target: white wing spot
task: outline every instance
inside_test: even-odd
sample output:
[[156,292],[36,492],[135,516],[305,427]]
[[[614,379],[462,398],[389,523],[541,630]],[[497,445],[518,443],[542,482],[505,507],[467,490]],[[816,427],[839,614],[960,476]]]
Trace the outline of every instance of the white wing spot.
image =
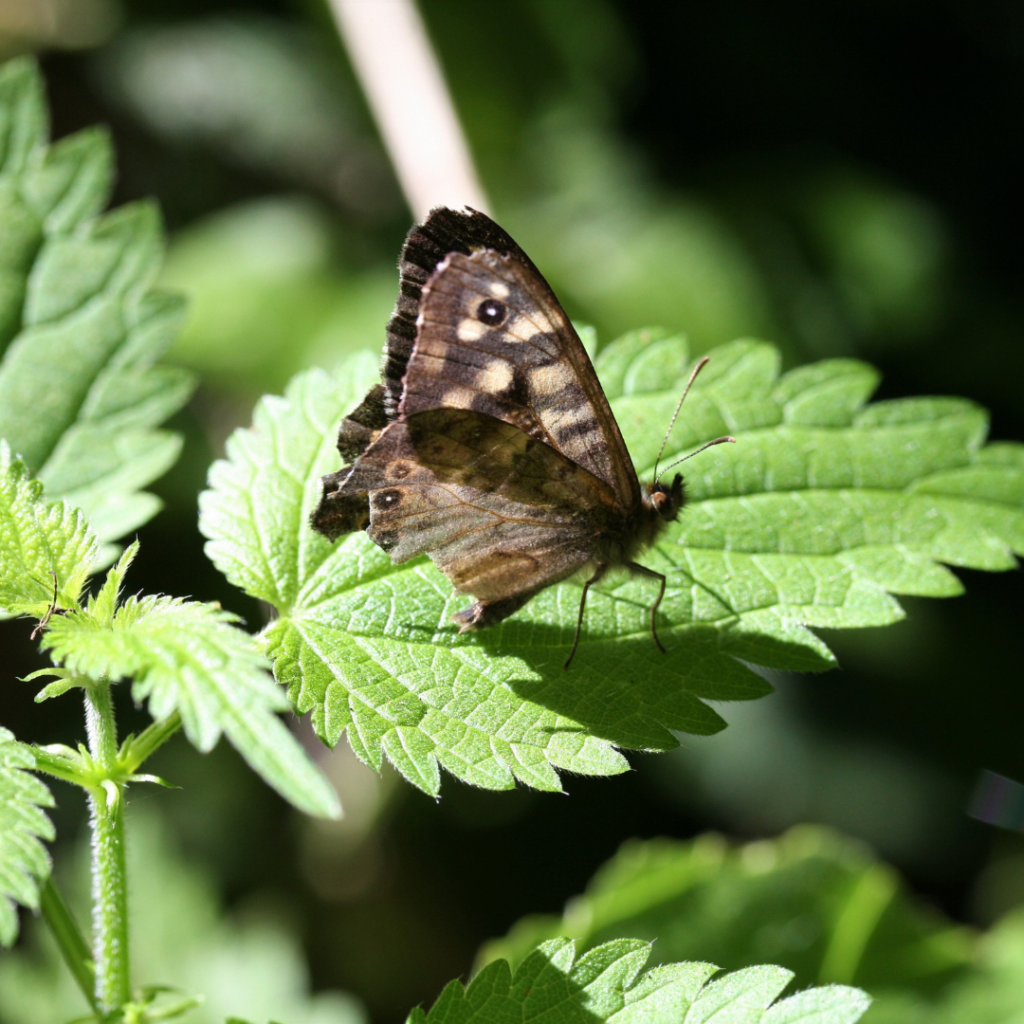
[[504,300],[508,298],[510,291],[508,285],[500,281],[492,281],[489,286],[489,291],[491,296],[497,299]]
[[487,366],[479,371],[476,377],[475,386],[482,390],[493,394],[504,391],[512,384],[515,372],[513,367],[508,363],[502,360],[495,360]]
[[458,323],[457,334],[460,341],[467,342],[478,341],[489,329],[487,325],[474,318],[465,318]]

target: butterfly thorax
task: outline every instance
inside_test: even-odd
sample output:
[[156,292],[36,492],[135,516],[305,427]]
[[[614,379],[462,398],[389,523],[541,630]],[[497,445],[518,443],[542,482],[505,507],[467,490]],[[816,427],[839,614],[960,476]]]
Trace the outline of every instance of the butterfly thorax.
[[685,499],[683,479],[678,473],[670,485],[657,482],[647,485],[641,485],[639,506],[614,523],[606,521],[594,546],[594,558],[596,562],[612,566],[630,563],[645,549],[652,545],[670,523],[676,521]]

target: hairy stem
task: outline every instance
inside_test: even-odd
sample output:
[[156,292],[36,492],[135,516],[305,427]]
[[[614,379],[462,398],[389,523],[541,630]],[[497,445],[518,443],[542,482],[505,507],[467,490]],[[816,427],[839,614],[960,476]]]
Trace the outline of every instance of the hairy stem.
[[[95,978],[95,999],[101,1013],[108,1015],[120,1009],[130,998],[126,873],[124,839],[124,795],[122,786],[108,779],[102,787],[90,790],[92,841],[92,883]],[[117,740],[110,686],[107,682],[98,682],[86,687],[86,717],[90,752],[98,767],[113,774],[117,765]]]
[[40,901],[40,909],[58,945],[61,955],[80,989],[94,1011],[98,1011],[95,993],[95,965],[86,941],[59,891],[50,878],[43,888]]

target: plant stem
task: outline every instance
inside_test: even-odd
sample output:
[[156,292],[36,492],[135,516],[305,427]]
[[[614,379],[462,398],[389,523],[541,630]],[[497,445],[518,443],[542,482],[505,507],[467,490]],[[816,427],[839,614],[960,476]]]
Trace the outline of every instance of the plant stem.
[[[100,1012],[108,1015],[120,1009],[130,998],[126,871],[124,841],[124,794],[122,786],[109,779],[101,789],[90,790],[92,841],[92,880],[95,977],[95,998]],[[117,745],[116,728],[109,682],[96,682],[86,687],[86,720],[90,752],[98,767],[113,773],[117,764]]]
[[40,909],[58,945],[61,955],[92,1009],[99,1011],[94,991],[95,981],[95,966],[88,946],[61,894],[50,878],[43,889],[40,900]]
[[103,768],[111,771],[115,769],[118,751],[116,729],[111,692],[109,682],[89,682],[85,689],[86,707],[86,723],[90,753],[96,762]]

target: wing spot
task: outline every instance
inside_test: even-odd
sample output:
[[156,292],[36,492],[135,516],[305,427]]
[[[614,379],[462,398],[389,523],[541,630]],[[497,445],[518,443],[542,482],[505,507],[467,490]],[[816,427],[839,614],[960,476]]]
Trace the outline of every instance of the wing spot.
[[409,476],[414,470],[415,466],[410,462],[403,460],[396,460],[388,466],[389,473],[389,477],[396,480],[402,480]]
[[479,304],[475,314],[477,319],[488,326],[498,326],[504,322],[508,314],[508,307],[494,299],[486,299]]
[[473,384],[478,388],[489,393],[494,394],[506,391],[514,383],[515,371],[513,366],[503,360],[495,360],[479,371]]
[[479,320],[471,318],[463,318],[458,325],[457,332],[459,340],[465,342],[470,342],[479,341],[487,331],[487,325]]
[[374,492],[372,496],[373,505],[376,510],[383,511],[391,510],[399,505],[401,501],[402,495],[400,490],[393,488]]
[[394,548],[397,544],[399,539],[396,531],[390,530],[377,533],[373,538],[375,542],[383,551],[388,552]]

